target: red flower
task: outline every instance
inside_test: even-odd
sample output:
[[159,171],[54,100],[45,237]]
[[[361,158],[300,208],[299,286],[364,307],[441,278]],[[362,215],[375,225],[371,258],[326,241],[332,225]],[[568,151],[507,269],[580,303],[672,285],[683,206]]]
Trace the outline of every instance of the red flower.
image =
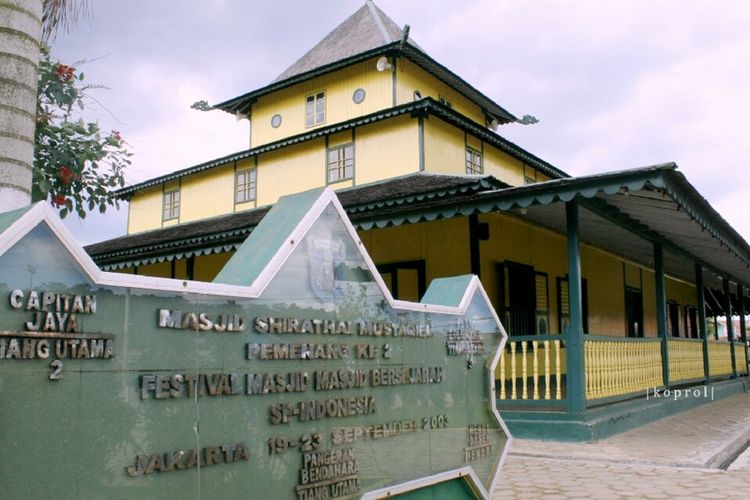
[[53,199],[52,203],[58,207],[64,205],[67,200],[65,196],[61,194],[58,194],[53,197]]
[[112,137],[118,141],[118,142],[122,140],[122,138],[120,132],[116,130],[112,130],[111,135],[112,133]]
[[61,63],[57,65],[56,73],[59,79],[64,82],[68,82],[73,78],[75,69],[75,68]]
[[59,168],[58,176],[64,185],[70,184],[74,177],[73,171],[67,166],[64,165]]

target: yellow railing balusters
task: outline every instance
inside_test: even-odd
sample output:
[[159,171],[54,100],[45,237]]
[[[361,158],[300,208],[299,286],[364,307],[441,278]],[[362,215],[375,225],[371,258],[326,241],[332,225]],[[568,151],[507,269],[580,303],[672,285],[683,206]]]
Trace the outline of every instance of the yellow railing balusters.
[[555,347],[556,367],[556,395],[555,400],[562,400],[561,389],[562,386],[561,379],[560,344],[559,340],[553,341]]
[[545,382],[544,399],[548,401],[551,397],[550,378],[550,347],[549,342],[543,342],[545,359],[544,362],[544,378]]
[[[709,340],[708,344],[709,350],[709,361],[710,373],[712,377],[732,374],[731,347],[728,341],[719,341]],[[742,348],[741,344],[735,345],[736,350]]]
[[661,386],[661,353],[659,339],[618,339],[592,338],[585,338],[584,350],[586,382],[586,398],[590,400],[630,394]]
[[670,381],[676,382],[694,379],[699,379],[704,377],[703,359],[703,350],[702,341],[697,339],[669,339],[668,342],[670,370]]
[[506,399],[506,365],[505,361],[507,353],[503,352],[500,357],[500,378],[499,376],[500,384],[500,399]]
[[516,350],[516,342],[510,342],[511,356],[511,381],[512,385],[511,394],[511,399],[513,400],[517,399],[516,380],[516,358],[515,354]]
[[527,344],[526,340],[521,342],[522,354],[522,374],[521,378],[522,386],[522,400],[528,400],[527,383],[528,376],[527,371]]
[[538,379],[538,341],[532,341],[533,381],[533,400],[539,400]]

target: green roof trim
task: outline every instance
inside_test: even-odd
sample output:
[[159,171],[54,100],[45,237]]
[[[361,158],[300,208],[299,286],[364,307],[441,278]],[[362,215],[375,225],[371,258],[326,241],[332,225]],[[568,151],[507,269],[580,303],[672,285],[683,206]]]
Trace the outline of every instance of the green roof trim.
[[319,199],[325,188],[318,188],[306,192],[282,197],[273,207],[225,265],[212,282],[234,285],[252,285],[263,270],[267,268],[270,262],[274,258],[290,236]]
[[34,206],[29,204],[28,206],[13,210],[5,212],[0,213],[0,233],[3,232],[11,226],[20,218]]
[[463,275],[459,276],[433,279],[421,300],[420,303],[453,307],[459,306],[474,275]]
[[663,172],[673,170],[677,167],[673,163],[647,167],[643,168],[575,178],[570,177],[542,182],[523,186],[480,192],[470,199],[460,204],[451,202],[435,203],[430,210],[419,208],[395,213],[377,214],[368,219],[366,216],[356,219],[355,225],[362,229],[381,228],[409,223],[417,223],[462,215],[466,216],[476,213],[487,213],[491,211],[507,211],[514,208],[526,208],[535,204],[545,205],[557,202],[567,202],[577,197],[592,198],[601,192],[613,194],[624,188],[630,191],[638,191],[648,184],[658,188],[664,188]]
[[406,57],[426,71],[442,81],[450,87],[478,105],[485,113],[497,119],[501,123],[508,123],[518,121],[516,117],[447,68],[436,61],[424,52],[409,44],[402,44],[399,40],[335,62],[318,67],[304,73],[298,74],[284,80],[273,82],[269,85],[217,104],[212,107],[234,114],[238,112],[248,115],[251,106],[259,97],[355,64],[374,57],[385,55],[391,57]]
[[552,178],[569,177],[566,173],[504,138],[481,126],[457,112],[443,105],[431,98],[427,97],[418,101],[379,111],[336,124],[320,128],[261,146],[238,152],[129,186],[115,192],[118,197],[128,199],[138,191],[152,187],[190,175],[293,145],[390,118],[407,114],[417,115],[421,113],[436,116],[476,136],[483,141],[492,145]]

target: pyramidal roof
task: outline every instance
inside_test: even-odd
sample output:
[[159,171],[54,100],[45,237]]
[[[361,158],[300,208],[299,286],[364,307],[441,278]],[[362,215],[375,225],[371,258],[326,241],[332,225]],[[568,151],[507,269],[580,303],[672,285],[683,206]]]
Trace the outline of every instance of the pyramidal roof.
[[[401,40],[404,31],[389,17],[370,0],[367,0],[365,4],[326,36],[314,47],[277,77],[273,82],[278,82],[320,67],[387,44]],[[421,50],[419,46],[411,40],[406,40],[409,44]]]

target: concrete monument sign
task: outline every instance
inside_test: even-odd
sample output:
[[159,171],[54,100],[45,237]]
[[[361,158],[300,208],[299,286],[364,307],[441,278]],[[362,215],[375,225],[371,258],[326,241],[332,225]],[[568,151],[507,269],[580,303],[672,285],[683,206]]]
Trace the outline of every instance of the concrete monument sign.
[[0,215],[0,423],[0,482],[3,498],[381,498],[427,487],[444,494],[488,497],[495,485],[510,437],[495,407],[493,374],[506,335],[477,278],[468,276],[433,281],[421,304],[393,300],[331,189],[307,192],[280,200],[211,284],[101,272],[44,203]]

